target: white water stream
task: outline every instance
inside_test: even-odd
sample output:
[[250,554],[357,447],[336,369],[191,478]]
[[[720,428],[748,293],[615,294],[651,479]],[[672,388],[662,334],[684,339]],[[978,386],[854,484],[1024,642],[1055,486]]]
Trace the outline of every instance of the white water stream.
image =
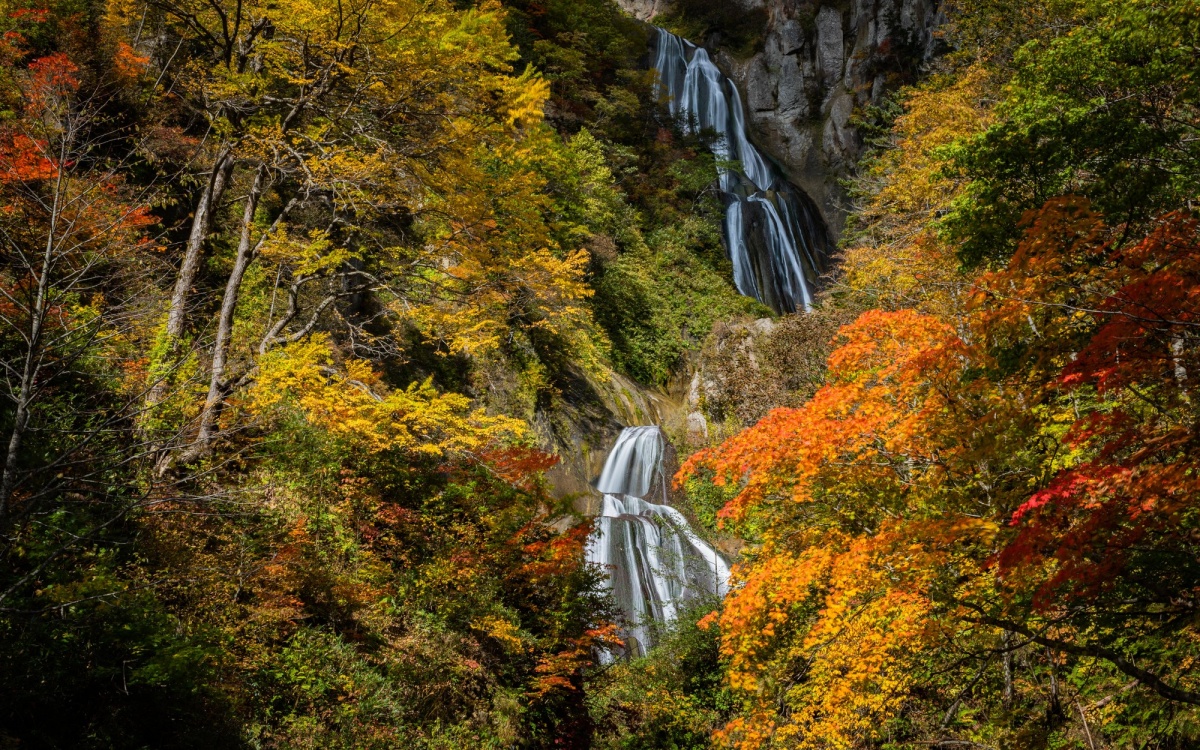
[[654,643],[654,624],[671,624],[686,603],[705,597],[724,596],[728,588],[729,566],[711,546],[697,536],[679,511],[665,504],[667,481],[663,468],[664,438],[659,427],[647,426],[624,429],[609,455],[596,488],[604,494],[602,514],[596,518],[586,553],[587,560],[604,568],[608,572],[607,584],[626,619],[624,635],[629,653],[642,656]]
[[656,29],[653,63],[659,77],[659,94],[668,100],[670,111],[688,132],[714,134],[713,152],[720,162],[737,162],[741,168],[719,167],[720,188],[726,205],[724,228],[726,245],[734,270],[734,284],[742,294],[753,297],[782,313],[811,308],[815,287],[825,267],[828,241],[815,206],[808,197],[788,183],[778,168],[761,154],[747,138],[744,109],[736,87],[718,69],[705,50],[660,28]]

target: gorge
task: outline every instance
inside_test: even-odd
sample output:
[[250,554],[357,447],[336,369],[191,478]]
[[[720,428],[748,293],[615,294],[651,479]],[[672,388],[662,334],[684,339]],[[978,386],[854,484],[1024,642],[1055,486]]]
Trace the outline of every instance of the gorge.
[[[828,269],[829,237],[814,203],[784,177],[780,169],[751,143],[747,135],[742,99],[735,85],[716,68],[706,50],[659,27],[653,28],[651,57],[660,100],[684,131],[708,137],[718,162],[718,187],[724,208],[723,235],[737,290],[784,314],[811,308],[821,275]],[[610,452],[594,488],[603,495],[585,559],[606,572],[606,584],[624,618],[625,655],[644,655],[653,646],[656,632],[673,624],[681,608],[724,596],[728,588],[729,564],[691,528],[684,515],[668,504],[668,480],[663,469],[664,435],[658,426],[625,427]]]
[[0,493],[0,750],[816,750],[983,749],[1195,750],[1200,734],[1200,0],[0,0]]

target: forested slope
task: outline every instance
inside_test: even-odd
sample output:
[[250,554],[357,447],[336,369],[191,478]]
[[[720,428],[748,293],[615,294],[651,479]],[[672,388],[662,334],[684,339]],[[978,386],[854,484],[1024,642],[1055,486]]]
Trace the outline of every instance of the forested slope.
[[687,462],[677,479],[720,507],[719,522],[752,540],[731,597],[700,626],[720,631],[721,670],[732,708],[716,739],[730,747],[1186,748],[1197,744],[1196,607],[1198,579],[1196,377],[1200,238],[1196,219],[1200,8],[1194,2],[951,3],[943,34],[952,51],[928,68],[925,81],[860,119],[873,147],[851,188],[857,199],[839,270],[812,325],[825,319],[829,352],[822,386]]
[[553,463],[532,423],[555,420],[571,384],[618,368],[650,385],[661,384],[717,317],[755,309],[731,287],[707,190],[716,169],[697,142],[676,139],[649,92],[652,79],[638,64],[647,36],[608,3],[302,2],[4,3],[0,93],[0,225],[5,457],[0,492],[0,745],[19,747],[429,747],[586,746],[590,732],[581,684],[595,646],[613,639],[612,614],[581,558],[588,525],[545,489],[539,473]]

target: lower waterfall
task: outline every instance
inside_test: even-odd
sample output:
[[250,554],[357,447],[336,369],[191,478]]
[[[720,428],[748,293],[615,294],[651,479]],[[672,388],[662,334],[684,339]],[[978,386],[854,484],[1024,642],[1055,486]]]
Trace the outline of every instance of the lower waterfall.
[[607,573],[606,584],[626,619],[624,634],[629,655],[644,655],[654,642],[654,625],[673,623],[683,605],[701,598],[726,595],[730,570],[724,559],[692,530],[685,517],[676,509],[666,505],[667,479],[663,470],[664,436],[657,426],[643,426],[623,429],[606,462],[596,488],[604,494],[602,512],[596,519],[586,552],[586,560],[602,567]]
[[743,295],[752,296],[780,313],[810,308],[820,275],[826,271],[830,244],[824,224],[812,199],[788,182],[778,167],[762,155],[747,138],[744,107],[735,85],[718,70],[706,50],[660,28],[656,28],[653,66],[658,74],[659,94],[666,99],[671,114],[679,118],[685,130],[695,133],[710,133],[718,137],[711,148],[721,163],[738,163],[739,168],[718,164],[720,189],[726,207],[724,234],[727,250],[734,268],[734,284]]

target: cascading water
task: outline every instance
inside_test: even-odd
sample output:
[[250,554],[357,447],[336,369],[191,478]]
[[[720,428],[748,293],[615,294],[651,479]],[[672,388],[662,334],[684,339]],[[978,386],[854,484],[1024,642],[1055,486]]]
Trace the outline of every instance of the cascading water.
[[626,619],[625,636],[629,653],[640,656],[653,645],[653,623],[670,624],[686,602],[710,596],[724,596],[728,589],[729,567],[718,553],[694,533],[681,512],[665,504],[667,484],[663,469],[664,439],[659,427],[647,426],[624,429],[607,459],[596,489],[604,493],[602,514],[596,518],[586,554],[588,562],[601,566],[607,573],[607,584]]
[[659,76],[659,94],[667,99],[671,114],[679,118],[684,128],[693,133],[710,132],[718,137],[711,148],[721,162],[740,162],[740,170],[720,166],[720,187],[726,206],[724,226],[725,241],[734,270],[734,282],[740,293],[753,297],[782,313],[810,308],[819,277],[826,269],[829,241],[814,204],[807,196],[787,182],[776,166],[763,156],[747,139],[743,106],[735,85],[722,75],[705,50],[658,27],[655,39],[654,66]]

